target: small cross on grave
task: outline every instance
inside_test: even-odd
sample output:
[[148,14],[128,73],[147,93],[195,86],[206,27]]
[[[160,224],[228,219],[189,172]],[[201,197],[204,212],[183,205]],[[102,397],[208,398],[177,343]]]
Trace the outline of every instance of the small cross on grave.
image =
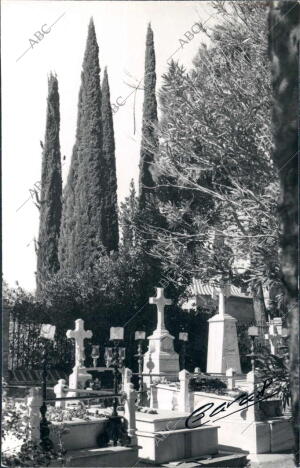
[[84,349],[84,339],[89,338],[91,338],[93,334],[90,330],[86,331],[84,328],[84,321],[81,319],[77,319],[75,322],[75,330],[68,330],[66,333],[67,338],[74,338],[75,340],[75,367],[83,367],[84,363],[85,356]]
[[151,304],[155,304],[157,307],[157,330],[161,331],[167,329],[165,328],[164,315],[164,309],[166,305],[170,305],[172,304],[172,300],[164,297],[164,288],[156,288],[157,292],[157,296],[155,297],[150,297],[149,299],[149,303]]

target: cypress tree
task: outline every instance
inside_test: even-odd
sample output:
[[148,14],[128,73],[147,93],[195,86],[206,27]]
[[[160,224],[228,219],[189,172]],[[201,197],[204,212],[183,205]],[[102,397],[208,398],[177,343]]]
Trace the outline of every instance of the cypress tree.
[[64,189],[63,200],[61,226],[59,245],[59,255],[60,269],[66,271],[70,271],[74,268],[73,253],[74,249],[73,247],[74,241],[75,217],[76,196],[75,192],[78,174],[78,151],[80,144],[81,115],[82,113],[82,88],[80,88],[78,102],[78,112],[75,144],[73,148],[71,162],[66,185]]
[[156,135],[155,128],[157,124],[157,104],[155,92],[156,80],[155,63],[155,54],[153,36],[153,32],[149,23],[148,27],[146,39],[145,66],[144,83],[143,123],[142,126],[142,134],[140,158],[139,192],[139,204],[141,209],[145,208],[147,200],[150,198],[153,193],[154,182],[152,177],[151,170],[158,144],[158,139]]
[[56,76],[50,74],[48,81],[48,88],[47,109],[45,137],[42,161],[41,193],[40,196],[40,219],[38,243],[37,254],[37,294],[40,295],[46,281],[55,273],[59,270],[58,249],[58,245],[61,219],[62,201],[61,159],[59,133],[60,127],[60,117],[59,102],[58,81]]
[[105,67],[102,85],[102,116],[103,138],[103,157],[105,161],[107,174],[106,177],[106,185],[107,183],[105,198],[105,229],[102,241],[104,246],[108,252],[118,250],[119,237],[118,216],[117,193],[117,183],[116,170],[115,149],[114,132],[112,112],[110,101],[110,93],[107,70]]
[[105,203],[106,171],[102,148],[103,144],[102,131],[100,72],[98,53],[99,52],[93,20],[91,19],[88,30],[88,34],[81,76],[82,96],[82,106],[80,120],[80,141],[77,154],[78,160],[78,175],[75,190],[75,197],[76,201],[74,213],[76,221],[74,229],[74,238],[72,245],[73,268],[79,271],[91,268],[103,251],[103,240],[105,240]]
[[129,192],[129,196],[125,198],[125,201],[121,203],[120,221],[122,228],[122,243],[125,248],[133,248],[137,246],[137,238],[135,225],[137,220],[138,210],[138,204],[134,182],[133,178],[130,183]]

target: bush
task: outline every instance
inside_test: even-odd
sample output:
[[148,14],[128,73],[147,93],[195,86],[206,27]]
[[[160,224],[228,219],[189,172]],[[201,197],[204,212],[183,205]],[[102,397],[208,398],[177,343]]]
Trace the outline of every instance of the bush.
[[189,390],[192,391],[201,391],[214,393],[221,394],[226,394],[225,390],[227,389],[227,385],[224,382],[217,378],[213,378],[208,376],[199,376],[191,378],[189,385]]

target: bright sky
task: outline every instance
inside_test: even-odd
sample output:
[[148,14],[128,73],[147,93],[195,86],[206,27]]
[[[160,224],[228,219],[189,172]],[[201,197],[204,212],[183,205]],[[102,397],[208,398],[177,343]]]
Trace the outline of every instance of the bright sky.
[[[136,84],[143,77],[146,28],[150,20],[154,33],[157,68],[157,90],[161,83],[161,76],[167,69],[167,62],[171,56],[185,66],[190,67],[199,45],[205,39],[199,32],[189,41],[184,35],[199,20],[213,22],[212,9],[209,2],[194,1],[16,1],[2,1],[2,102],[3,236],[3,277],[11,286],[17,280],[23,288],[33,290],[35,286],[36,259],[33,238],[37,237],[39,217],[38,210],[31,199],[21,206],[30,196],[29,191],[40,178],[41,170],[41,155],[40,140],[44,141],[47,89],[47,76],[50,71],[56,72],[59,80],[61,122],[60,138],[62,155],[67,156],[62,175],[65,181],[74,142],[81,68],[89,20],[93,15],[100,52],[100,68],[108,67],[112,104],[119,98],[120,103],[133,91],[127,83]],[[119,203],[127,195],[131,177],[137,182],[143,93],[138,90],[135,105],[136,129],[134,133],[134,93],[114,116]],[[37,32],[42,30],[49,32],[43,36]],[[186,43],[181,46],[178,39],[185,39]],[[196,25],[194,31],[199,31]]]

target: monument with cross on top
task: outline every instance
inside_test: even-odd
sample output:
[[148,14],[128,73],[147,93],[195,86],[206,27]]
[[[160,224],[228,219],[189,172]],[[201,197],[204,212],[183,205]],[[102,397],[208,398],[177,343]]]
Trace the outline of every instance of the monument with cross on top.
[[[174,346],[173,342],[174,338],[167,330],[165,324],[165,319],[164,315],[165,311],[165,306],[170,306],[173,300],[165,298],[164,293],[164,288],[156,288],[157,293],[155,297],[149,297],[149,303],[157,306],[157,326],[152,335],[148,337],[149,342],[148,349],[144,356],[144,373],[149,373],[149,363],[151,363],[151,372],[157,377],[160,375],[165,377],[170,380],[176,380],[176,375],[179,371],[179,355],[174,350]],[[146,376],[145,383],[150,382],[150,378]]]
[[[72,372],[69,377],[69,389],[77,389],[84,388],[85,383],[93,377],[88,373],[86,368],[84,365],[85,356],[84,347],[84,339],[91,338],[93,334],[92,331],[84,329],[84,321],[81,319],[77,319],[75,322],[75,330],[68,330],[66,333],[67,338],[75,340],[75,365]],[[73,392],[69,392],[67,396],[73,396],[76,394]]]

